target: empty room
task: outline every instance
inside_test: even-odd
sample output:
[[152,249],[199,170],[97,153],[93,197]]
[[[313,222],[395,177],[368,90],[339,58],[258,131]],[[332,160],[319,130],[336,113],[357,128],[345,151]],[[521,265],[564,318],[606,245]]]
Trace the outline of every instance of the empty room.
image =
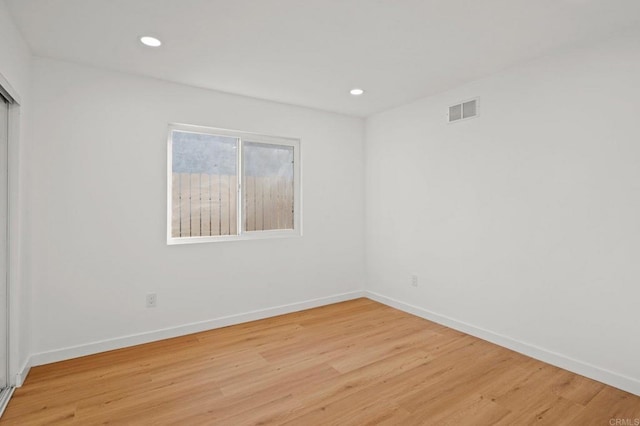
[[640,2],[633,0],[0,0],[0,425],[573,425],[640,426]]

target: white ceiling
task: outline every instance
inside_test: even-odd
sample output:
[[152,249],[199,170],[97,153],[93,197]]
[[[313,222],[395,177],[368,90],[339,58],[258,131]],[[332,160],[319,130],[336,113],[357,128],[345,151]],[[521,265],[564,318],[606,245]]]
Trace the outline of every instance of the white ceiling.
[[[639,24],[640,0],[5,0],[17,24],[36,55],[63,59],[233,93],[360,116],[364,116],[444,90],[523,61],[578,43],[599,39]],[[148,34],[158,36],[164,43],[159,49],[144,48],[137,37]],[[365,88],[366,94],[357,98],[347,94],[352,87]]]

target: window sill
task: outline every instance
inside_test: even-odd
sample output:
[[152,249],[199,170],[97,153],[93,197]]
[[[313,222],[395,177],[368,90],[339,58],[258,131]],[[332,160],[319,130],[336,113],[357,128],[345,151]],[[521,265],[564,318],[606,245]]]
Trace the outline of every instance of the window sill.
[[185,237],[179,238],[169,237],[167,240],[167,245],[178,245],[187,244],[210,243],[240,241],[246,241],[270,239],[292,238],[301,237],[302,233],[297,230],[274,230],[270,231],[249,231],[239,235],[206,236],[202,237]]

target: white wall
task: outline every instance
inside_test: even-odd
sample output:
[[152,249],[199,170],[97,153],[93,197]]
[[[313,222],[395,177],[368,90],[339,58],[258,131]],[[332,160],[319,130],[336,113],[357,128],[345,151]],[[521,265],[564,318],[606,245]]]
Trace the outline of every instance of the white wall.
[[[220,93],[41,58],[33,60],[33,143],[37,148],[28,159],[32,173],[30,185],[26,190],[31,216],[29,245],[33,288],[33,351],[35,364],[140,341],[145,337],[95,345],[91,343],[305,301],[351,293],[360,295],[364,285],[364,255],[363,120],[344,116]],[[166,246],[166,184],[167,126],[172,122],[210,126],[298,138],[302,144],[304,236],[299,238]],[[158,308],[145,309],[145,293],[158,292]]]
[[[367,290],[390,299],[392,303],[460,327],[640,394],[639,330],[640,272],[640,83],[640,33],[633,32],[596,45],[574,49],[506,71],[447,92],[370,117],[366,124],[366,208]],[[463,122],[446,124],[447,106],[480,95],[480,117]],[[410,274],[419,275],[419,287],[410,286]]]
[[0,0],[0,72],[3,76],[19,94],[21,98],[27,95],[30,84],[30,67],[31,55],[28,46],[22,37],[19,31],[13,22],[5,3],[4,0]]
[[15,374],[22,370],[29,357],[30,326],[29,321],[29,289],[28,274],[24,269],[25,259],[28,254],[24,250],[22,239],[25,231],[24,218],[27,214],[21,194],[27,177],[27,169],[24,163],[25,154],[28,149],[28,111],[29,107],[31,54],[29,48],[14,24],[3,0],[0,0],[0,70],[1,80],[9,84],[13,93],[20,101],[20,107],[12,106],[10,113],[10,119],[9,161],[10,239],[10,311],[10,360],[9,364],[10,382],[14,384]]

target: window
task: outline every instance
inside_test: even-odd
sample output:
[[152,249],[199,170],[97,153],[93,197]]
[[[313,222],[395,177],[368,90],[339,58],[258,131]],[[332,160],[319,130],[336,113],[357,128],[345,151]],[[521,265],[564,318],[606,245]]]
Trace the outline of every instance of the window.
[[300,141],[295,139],[258,135],[244,132],[183,125],[170,125],[168,144],[168,244],[174,244],[292,236],[301,235],[300,194]]

